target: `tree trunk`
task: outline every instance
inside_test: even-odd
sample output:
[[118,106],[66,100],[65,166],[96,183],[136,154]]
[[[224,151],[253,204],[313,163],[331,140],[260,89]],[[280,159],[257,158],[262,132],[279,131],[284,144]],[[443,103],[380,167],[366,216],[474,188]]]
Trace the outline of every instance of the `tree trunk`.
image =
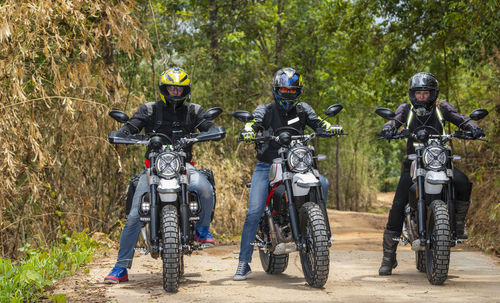
[[[218,25],[217,23],[219,6],[217,5],[216,0],[210,0],[209,25],[209,31],[208,33],[210,41],[210,54],[212,61],[214,71],[213,75],[219,75],[221,70],[220,65],[220,60],[218,52],[219,50],[219,36]],[[218,78],[214,76],[211,79],[212,96],[212,100],[216,100],[215,97],[219,95],[217,91]]]
[[282,43],[283,39],[282,38],[281,17],[281,15],[283,11],[284,1],[280,0],[277,0],[277,7],[278,19],[276,23],[276,43],[275,62],[277,69],[281,68],[282,62],[281,64]]
[[[335,184],[336,182],[335,188],[336,188],[335,192],[336,202],[336,206],[337,210],[341,210],[340,195],[340,169],[339,150],[339,138],[337,135],[336,140],[336,179]],[[339,119],[337,116],[337,124],[339,123]]]

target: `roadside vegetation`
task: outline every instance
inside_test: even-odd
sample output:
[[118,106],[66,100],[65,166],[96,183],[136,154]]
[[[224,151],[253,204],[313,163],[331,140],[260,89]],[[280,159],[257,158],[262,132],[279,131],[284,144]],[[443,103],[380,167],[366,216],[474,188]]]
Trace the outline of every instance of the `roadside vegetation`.
[[[81,266],[91,261],[93,254],[98,247],[98,243],[83,232],[81,233],[74,233],[69,236],[64,234],[49,248],[32,248],[28,243],[18,249],[21,255],[17,261],[0,258],[0,302],[36,302],[45,295],[45,290],[61,278],[74,274]],[[51,299],[56,302],[66,302],[64,294],[51,295]]]

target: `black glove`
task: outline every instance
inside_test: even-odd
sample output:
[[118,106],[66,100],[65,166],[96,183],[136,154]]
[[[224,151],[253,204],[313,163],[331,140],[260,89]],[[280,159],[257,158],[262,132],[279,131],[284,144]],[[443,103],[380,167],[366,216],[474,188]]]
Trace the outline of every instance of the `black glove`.
[[485,134],[483,130],[480,128],[479,127],[471,129],[471,132],[474,139],[477,139],[481,137],[485,136]]
[[383,127],[381,132],[378,134],[382,137],[386,139],[392,139],[397,130],[397,129],[391,126],[387,125]]
[[127,130],[129,129],[123,128],[122,128],[117,131],[116,130],[115,136],[118,137],[126,138],[130,136],[132,134]]

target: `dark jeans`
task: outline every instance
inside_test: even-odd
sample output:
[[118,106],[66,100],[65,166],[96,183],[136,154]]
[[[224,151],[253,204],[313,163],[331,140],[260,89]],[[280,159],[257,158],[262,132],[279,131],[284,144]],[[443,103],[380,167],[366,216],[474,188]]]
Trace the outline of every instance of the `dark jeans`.
[[[391,210],[390,210],[386,229],[397,233],[401,233],[404,219],[404,213],[405,207],[408,202],[409,194],[409,189],[413,183],[410,174],[411,161],[407,159],[403,161],[401,175],[396,191]],[[455,196],[456,200],[469,201],[470,199],[472,184],[467,176],[463,172],[456,168],[454,168],[454,180]]]

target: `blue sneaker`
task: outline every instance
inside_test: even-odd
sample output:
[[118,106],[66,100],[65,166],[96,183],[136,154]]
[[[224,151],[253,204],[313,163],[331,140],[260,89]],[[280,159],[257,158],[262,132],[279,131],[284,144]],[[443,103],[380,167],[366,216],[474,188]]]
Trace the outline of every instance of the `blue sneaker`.
[[246,280],[247,276],[251,273],[251,269],[248,263],[244,261],[239,261],[239,262],[236,273],[233,278],[234,281],[239,281]]
[[106,283],[115,284],[128,281],[128,275],[127,270],[126,268],[118,267],[115,266],[108,275],[104,278],[104,282]]
[[209,227],[207,226],[197,227],[195,234],[195,241],[205,245],[209,245],[212,246],[216,244],[214,239],[213,237],[208,230]]

